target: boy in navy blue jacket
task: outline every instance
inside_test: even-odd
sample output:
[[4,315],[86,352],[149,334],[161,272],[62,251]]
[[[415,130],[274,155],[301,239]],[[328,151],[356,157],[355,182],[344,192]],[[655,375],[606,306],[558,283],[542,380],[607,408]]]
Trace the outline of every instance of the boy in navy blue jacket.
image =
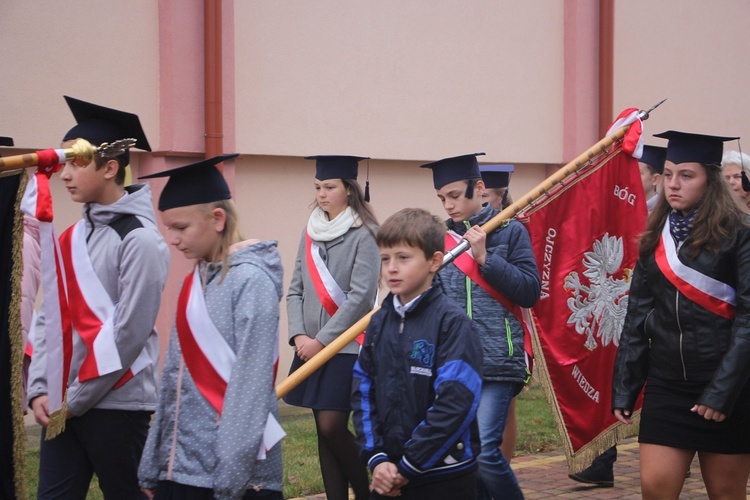
[[405,209],[388,218],[378,231],[377,240],[381,255],[381,274],[391,291],[383,302],[382,309],[374,314],[368,327],[365,341],[354,369],[352,400],[357,442],[361,456],[372,470],[371,500],[399,495],[405,499],[475,498],[477,459],[480,448],[475,416],[481,391],[481,345],[472,323],[463,310],[446,297],[433,280],[442,263],[445,238],[445,228],[438,219],[421,209]]

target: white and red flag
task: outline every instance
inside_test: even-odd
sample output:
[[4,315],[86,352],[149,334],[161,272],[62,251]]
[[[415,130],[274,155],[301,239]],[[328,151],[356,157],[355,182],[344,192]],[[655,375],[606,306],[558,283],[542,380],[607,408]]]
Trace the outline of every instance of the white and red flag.
[[39,220],[41,259],[41,269],[45,331],[36,335],[43,335],[46,343],[47,369],[47,383],[49,410],[51,417],[46,436],[50,439],[64,430],[65,416],[64,405],[73,350],[73,335],[67,301],[66,282],[59,243],[53,224],[53,207],[48,177],[59,168],[52,168],[45,170],[39,169],[29,180],[20,208],[22,212]]
[[[582,169],[574,180],[559,188],[541,202],[524,211],[519,217],[529,231],[542,282],[541,297],[532,309],[536,332],[534,339],[535,374],[543,383],[562,437],[570,469],[577,472],[588,466],[593,459],[621,439],[636,434],[637,426],[623,427],[611,413],[611,392],[614,361],[626,312],[631,277],[638,255],[638,237],[645,227],[647,211],[637,160],[631,154],[638,154],[641,126],[639,119],[630,127],[634,131],[591,165]],[[635,414],[636,422],[640,415],[640,399]],[[626,110],[621,116],[631,116],[633,110]]]

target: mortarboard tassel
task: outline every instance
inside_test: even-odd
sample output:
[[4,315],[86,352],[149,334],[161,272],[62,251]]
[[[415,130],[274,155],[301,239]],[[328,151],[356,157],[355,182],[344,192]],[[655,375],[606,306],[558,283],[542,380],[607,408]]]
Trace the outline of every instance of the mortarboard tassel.
[[739,138],[738,139],[738,147],[740,155],[740,162],[742,182],[742,189],[746,192],[750,192],[750,179],[748,179],[745,168],[742,154],[741,145]]
[[467,184],[467,188],[465,193],[465,197],[468,199],[472,199],[474,194],[474,184],[475,180],[473,179],[469,179]]
[[368,157],[367,166],[366,183],[364,197],[365,202],[370,202],[369,183],[369,159]]
[[741,177],[742,175],[742,189],[746,192],[750,192],[750,180],[747,175],[744,168],[742,168]]

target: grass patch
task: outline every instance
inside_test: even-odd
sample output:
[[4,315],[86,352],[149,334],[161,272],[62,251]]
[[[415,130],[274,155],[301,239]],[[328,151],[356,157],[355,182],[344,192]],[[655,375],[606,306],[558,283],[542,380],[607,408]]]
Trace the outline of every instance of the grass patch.
[[[281,423],[288,436],[282,441],[282,451],[284,466],[284,479],[283,492],[286,499],[319,493],[324,490],[319,464],[317,449],[317,440],[314,419],[310,411],[297,412],[286,414],[282,413]],[[515,456],[519,456],[552,451],[560,448],[562,443],[549,406],[542,388],[538,381],[533,380],[517,398],[518,433]],[[27,485],[30,498],[36,498],[39,458],[38,445],[30,444],[27,454]],[[99,500],[104,498],[95,477],[86,500]]]
[[282,417],[281,423],[287,435],[282,442],[282,454],[284,466],[283,474],[284,478],[283,490],[284,498],[292,498],[315,494],[324,491],[317,450],[317,437],[314,419],[311,412],[306,412],[301,415]]
[[515,456],[521,456],[557,450],[562,447],[562,441],[553,417],[550,407],[540,383],[533,378],[527,386],[517,397],[516,406],[518,429]]

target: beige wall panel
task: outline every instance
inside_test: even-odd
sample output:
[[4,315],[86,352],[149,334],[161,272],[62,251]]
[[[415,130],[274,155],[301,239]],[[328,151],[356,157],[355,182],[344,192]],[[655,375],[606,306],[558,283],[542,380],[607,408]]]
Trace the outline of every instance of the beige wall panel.
[[62,96],[68,95],[107,106],[134,112],[139,115],[153,148],[158,147],[158,102],[159,54],[157,2],[152,0],[67,0],[63,2],[39,0],[6,0],[0,9],[0,59],[3,70],[0,74],[0,88],[3,96],[14,97],[0,99],[0,135],[13,135],[17,147],[41,148],[58,146],[63,134],[75,123]]
[[528,1],[387,1],[377,2],[334,0],[315,2],[283,0],[265,0],[235,3],[237,150],[249,153],[294,156],[322,153],[350,153],[390,159],[427,160],[474,151],[487,151],[489,161],[559,162],[562,139],[562,2]]
[[[747,89],[747,83],[750,78],[750,3],[745,0],[716,0],[711,2],[700,0],[630,0],[616,2],[615,65],[615,109],[633,106],[645,108],[664,98],[669,98],[646,123],[648,136],[647,141],[653,144],[663,144],[663,139],[651,138],[651,134],[670,129],[718,135],[742,136],[750,143],[750,93]],[[737,149],[737,142],[727,143],[727,148]]]

